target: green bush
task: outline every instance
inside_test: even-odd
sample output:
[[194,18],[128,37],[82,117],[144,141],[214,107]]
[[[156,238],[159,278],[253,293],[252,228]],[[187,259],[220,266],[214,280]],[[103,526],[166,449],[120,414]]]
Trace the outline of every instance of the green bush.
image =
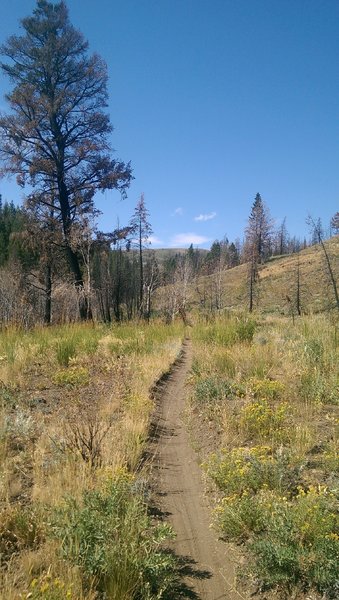
[[253,378],[248,381],[248,387],[249,391],[253,394],[254,398],[259,399],[276,400],[280,398],[284,390],[284,386],[280,381],[265,378],[263,379],[257,379]]
[[250,569],[254,577],[261,582],[262,588],[273,588],[278,587],[288,592],[297,586],[305,589],[313,587],[330,598],[335,598],[339,590],[337,568],[339,557],[339,520],[336,495],[321,487],[311,487],[306,491],[300,488],[298,493],[289,499],[267,489],[262,490],[253,496],[246,492],[225,497],[216,511],[219,523],[226,539],[241,543],[249,539],[248,546],[253,558]]
[[264,398],[251,401],[241,409],[239,423],[241,428],[252,438],[262,440],[273,438],[282,441],[288,431],[284,427],[290,407],[287,403],[281,403],[276,407],[272,405]]
[[254,573],[263,582],[266,587],[281,587],[289,589],[297,585],[303,588],[313,587],[328,597],[335,598],[339,590],[339,584],[337,567],[339,563],[339,523],[337,507],[337,498],[324,488],[311,487],[307,492],[301,490],[298,496],[290,502],[277,499],[271,506],[266,515],[267,523],[266,530],[262,536],[251,544],[250,548],[255,558]]
[[252,448],[236,448],[230,451],[224,450],[219,454],[212,454],[206,466],[209,474],[214,480],[222,491],[228,495],[235,493],[239,495],[246,493],[254,494],[264,487],[284,493],[292,493],[298,488],[301,464],[294,464],[286,451],[280,451],[273,454],[271,448],[267,446],[260,446]]
[[225,497],[215,511],[218,523],[226,540],[241,543],[251,537],[253,533],[258,534],[265,530],[266,524],[266,515],[262,508],[257,496],[251,495],[244,491],[241,495],[235,494]]
[[195,398],[198,403],[201,404],[218,401],[222,400],[232,395],[233,391],[230,383],[218,377],[210,377],[205,379],[201,379],[196,383],[195,388]]
[[236,333],[237,341],[252,342],[253,338],[256,328],[256,324],[253,320],[248,318],[239,320],[237,324]]
[[132,599],[136,598],[148,600],[157,593],[156,598],[161,598],[174,580],[174,561],[170,554],[161,549],[161,543],[172,535],[169,526],[164,524],[153,525],[147,513],[147,507],[142,497],[135,492],[135,486],[127,479],[122,479],[110,482],[103,491],[87,491],[80,506],[74,499],[68,499],[64,508],[57,512],[54,528],[55,535],[61,540],[63,556],[81,568],[87,584],[95,587],[101,597],[108,597],[113,600]]

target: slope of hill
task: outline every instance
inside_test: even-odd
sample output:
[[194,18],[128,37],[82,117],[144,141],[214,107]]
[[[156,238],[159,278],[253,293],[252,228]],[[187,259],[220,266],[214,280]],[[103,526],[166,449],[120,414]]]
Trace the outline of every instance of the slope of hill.
[[[185,255],[187,252],[187,248],[158,248],[154,249],[152,248],[149,250],[145,250],[144,253],[146,257],[150,252],[154,253],[159,265],[163,265],[165,261],[178,255]],[[205,257],[209,250],[198,248],[199,249],[194,248],[194,252],[197,252],[202,258]]]
[[[288,314],[296,311],[297,298],[298,276],[299,270],[300,303],[302,311],[306,313],[322,311],[335,307],[336,301],[323,250],[319,244],[308,248],[299,253],[286,256],[274,257],[259,268],[259,278],[255,292],[255,308],[260,311]],[[191,284],[188,301],[192,307],[199,306],[209,309],[218,305],[222,308],[248,308],[249,298],[248,264],[244,264],[228,270],[199,278]],[[325,242],[337,286],[339,281],[339,235]]]

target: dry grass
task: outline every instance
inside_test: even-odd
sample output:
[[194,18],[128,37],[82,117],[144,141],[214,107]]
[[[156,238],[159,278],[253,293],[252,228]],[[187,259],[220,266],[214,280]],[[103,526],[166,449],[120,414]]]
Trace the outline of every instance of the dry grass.
[[[297,319],[294,324],[287,318],[269,317],[258,322],[252,340],[240,341],[233,335],[228,338],[214,333],[240,326],[244,317],[217,318],[215,324],[198,324],[193,332],[194,355],[190,422],[198,432],[201,454],[207,470],[224,496],[217,510],[218,521],[227,539],[242,542],[248,538],[256,558],[252,565],[252,573],[266,585],[279,588],[283,596],[295,594],[295,583],[305,588],[312,587],[327,598],[337,593],[334,581],[335,547],[339,539],[333,506],[339,480],[338,443],[339,403],[339,352],[338,323],[334,315],[318,315]],[[316,522],[309,522],[302,508],[304,495],[308,510],[320,510],[324,535]],[[314,557],[298,528],[298,519],[304,519],[303,525],[314,536]],[[328,562],[322,578],[311,565],[322,561]]]
[[[7,599],[28,598],[38,599],[48,597],[52,600],[67,598],[89,600],[97,596],[79,568],[62,559],[59,541],[51,537],[49,521],[55,511],[64,506],[65,498],[70,498],[80,507],[86,492],[102,488],[103,483],[129,472],[132,479],[140,461],[146,439],[151,409],[150,389],[175,359],[180,348],[183,331],[180,326],[166,327],[156,323],[149,326],[131,325],[109,328],[78,325],[37,330],[27,333],[10,329],[2,333],[0,340],[0,456],[1,466],[0,489],[0,551],[1,557],[0,596]],[[115,597],[112,589],[110,597]]]

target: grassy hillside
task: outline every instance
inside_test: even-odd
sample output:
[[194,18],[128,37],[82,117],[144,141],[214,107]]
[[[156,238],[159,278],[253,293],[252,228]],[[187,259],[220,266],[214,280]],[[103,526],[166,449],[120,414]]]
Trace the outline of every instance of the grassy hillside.
[[[274,257],[264,265],[260,267],[259,276],[259,283],[257,287],[256,306],[260,311],[288,314],[296,302],[298,262],[299,260],[300,286],[300,293],[302,310],[306,313],[322,311],[334,306],[335,299],[324,258],[324,254],[320,246],[316,245],[301,251],[299,256],[295,254],[281,257]],[[248,307],[248,266],[244,264],[222,273],[221,281],[222,295],[222,306],[229,308]],[[205,294],[208,300],[213,301],[218,283],[218,275],[212,275],[207,277],[202,277],[192,286],[190,299],[193,305],[197,304]],[[332,267],[337,281],[339,281],[339,235],[326,242],[326,247],[331,260]],[[287,301],[288,296],[292,302]]]

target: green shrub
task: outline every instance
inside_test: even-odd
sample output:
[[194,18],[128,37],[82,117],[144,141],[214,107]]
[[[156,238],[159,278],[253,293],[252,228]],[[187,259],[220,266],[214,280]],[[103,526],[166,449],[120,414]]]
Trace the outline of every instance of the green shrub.
[[261,379],[253,379],[248,380],[248,388],[255,398],[271,400],[276,400],[280,398],[284,389],[284,385],[280,381],[268,379],[267,378]]
[[337,497],[325,488],[311,487],[307,490],[299,489],[299,493],[292,498],[282,497],[274,491],[264,490],[253,496],[245,492],[240,495],[234,494],[223,499],[216,511],[218,522],[226,539],[240,543],[249,540],[248,547],[252,555],[251,570],[253,576],[261,582],[262,589],[278,587],[289,592],[296,586],[306,589],[312,587],[332,598],[337,597],[338,587],[337,567],[339,559],[339,520],[337,508]]
[[27,411],[17,409],[14,414],[7,414],[4,420],[2,429],[0,432],[0,438],[6,439],[6,443],[11,450],[21,451],[28,448],[36,439],[39,433],[39,426],[37,420]]
[[265,398],[251,401],[241,409],[239,422],[242,429],[252,438],[263,440],[270,438],[282,441],[286,435],[286,430],[284,427],[290,407],[287,403],[281,403],[275,407],[271,405]]
[[201,379],[196,383],[195,388],[195,398],[198,403],[202,404],[222,400],[232,395],[232,385],[228,382],[218,377],[210,377],[205,379]]
[[[231,382],[219,376],[218,375],[198,379],[195,385],[194,391],[195,399],[199,404],[221,401],[227,398],[231,399],[236,397],[241,398],[245,397],[246,393],[246,387],[243,383]],[[196,376],[198,367],[196,366],[193,371]]]
[[147,508],[141,496],[135,493],[131,480],[123,479],[111,481],[103,491],[87,491],[80,505],[73,499],[67,499],[65,507],[57,512],[54,528],[55,535],[61,540],[63,556],[82,569],[85,580],[97,589],[98,593],[115,600],[128,598],[149,599],[154,593],[158,599],[172,585],[175,564],[171,556],[161,549],[161,543],[173,534],[166,524],[153,525],[147,513]]
[[244,342],[242,341],[248,342],[252,342],[253,338],[256,328],[256,324],[254,320],[247,318],[243,318],[245,319],[240,319],[237,323],[236,333],[237,341]]
[[266,526],[266,515],[262,508],[257,496],[251,495],[244,491],[241,495],[235,494],[225,497],[215,511],[219,527],[220,527],[226,540],[241,543],[251,537],[253,533],[257,534],[262,532]]
[[271,506],[266,515],[267,525],[264,534],[251,544],[250,548],[255,558],[254,573],[263,583],[267,587],[281,587],[289,589],[299,584],[302,588],[314,587],[321,593],[326,593],[327,597],[336,597],[339,590],[337,567],[339,563],[339,523],[337,507],[337,498],[324,488],[311,487],[308,491],[300,490],[299,495],[290,502],[277,499]]
[[273,453],[269,446],[259,446],[250,449],[246,448],[236,448],[230,451],[224,450],[219,454],[212,454],[206,466],[208,472],[222,491],[228,495],[235,493],[239,495],[246,493],[254,494],[264,487],[284,493],[293,493],[300,482],[300,472],[301,464],[293,464],[287,451]]

